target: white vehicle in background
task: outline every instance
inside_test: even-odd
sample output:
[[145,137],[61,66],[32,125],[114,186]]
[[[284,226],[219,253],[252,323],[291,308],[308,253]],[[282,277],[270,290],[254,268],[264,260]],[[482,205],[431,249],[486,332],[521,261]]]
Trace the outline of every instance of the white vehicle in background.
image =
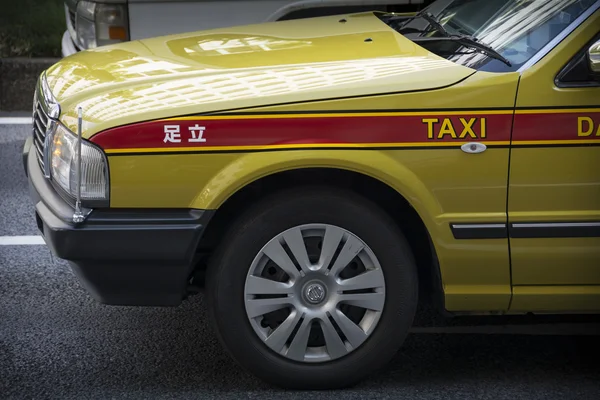
[[100,46],[127,41],[178,33],[273,21],[374,10],[402,12],[416,11],[432,0],[91,0],[65,0],[66,23],[67,27],[62,39],[62,56],[66,57],[79,51]]

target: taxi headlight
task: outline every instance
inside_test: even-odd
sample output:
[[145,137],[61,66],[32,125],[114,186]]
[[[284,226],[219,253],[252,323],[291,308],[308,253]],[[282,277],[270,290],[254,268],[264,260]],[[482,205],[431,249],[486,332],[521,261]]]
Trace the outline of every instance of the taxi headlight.
[[[59,123],[56,128],[50,148],[51,174],[53,180],[65,191],[75,199],[77,192],[77,136],[71,132],[65,127]],[[108,178],[107,163],[103,152],[95,146],[82,139],[81,148],[81,200],[108,200],[108,193],[107,186]]]

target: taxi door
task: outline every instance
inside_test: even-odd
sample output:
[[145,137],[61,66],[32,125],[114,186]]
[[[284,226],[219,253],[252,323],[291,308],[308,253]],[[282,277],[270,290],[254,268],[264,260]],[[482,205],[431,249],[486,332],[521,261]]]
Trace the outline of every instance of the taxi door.
[[517,311],[600,311],[600,78],[592,73],[588,52],[591,46],[600,45],[600,10],[596,7],[595,12],[533,66],[524,70],[520,79],[512,134],[508,202],[509,232],[513,297],[510,309]]

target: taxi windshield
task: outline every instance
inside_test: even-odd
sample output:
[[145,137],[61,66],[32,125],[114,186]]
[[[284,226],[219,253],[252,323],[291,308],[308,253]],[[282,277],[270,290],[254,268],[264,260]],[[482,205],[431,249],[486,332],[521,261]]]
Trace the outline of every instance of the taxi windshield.
[[383,20],[400,33],[431,51],[454,62],[479,70],[493,72],[503,72],[516,71],[593,5],[597,0],[439,0],[415,16],[383,17]]

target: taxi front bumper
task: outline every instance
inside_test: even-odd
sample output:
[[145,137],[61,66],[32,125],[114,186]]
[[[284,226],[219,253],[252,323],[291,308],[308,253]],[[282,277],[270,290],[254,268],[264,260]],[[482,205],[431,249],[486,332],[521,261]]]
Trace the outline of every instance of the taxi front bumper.
[[38,227],[48,247],[56,257],[67,260],[83,287],[100,303],[118,305],[173,306],[179,304],[185,295],[190,275],[193,271],[196,249],[205,227],[213,214],[212,210],[168,209],[99,209],[91,211],[83,223],[75,225],[71,221],[74,209],[54,189],[52,185],[43,175],[34,151],[29,151],[31,143],[28,139],[23,150],[23,161],[28,178],[30,195],[35,206],[35,216]]

